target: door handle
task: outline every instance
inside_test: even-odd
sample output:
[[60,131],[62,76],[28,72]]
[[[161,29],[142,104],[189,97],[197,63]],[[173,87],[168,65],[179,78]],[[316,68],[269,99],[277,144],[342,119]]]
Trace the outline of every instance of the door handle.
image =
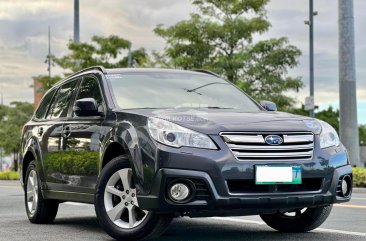
[[70,136],[71,134],[71,130],[70,126],[65,126],[62,132],[62,135],[66,138]]
[[43,128],[44,127],[39,127],[37,132],[38,136],[42,136],[44,131]]

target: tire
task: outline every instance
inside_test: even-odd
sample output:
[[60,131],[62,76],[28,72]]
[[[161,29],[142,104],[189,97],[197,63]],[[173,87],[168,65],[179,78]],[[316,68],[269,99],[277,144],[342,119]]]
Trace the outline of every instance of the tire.
[[97,182],[95,198],[95,208],[98,220],[103,229],[112,237],[117,240],[137,240],[154,238],[159,236],[166,230],[172,219],[173,215],[163,214],[158,214],[152,211],[145,211],[139,208],[136,195],[136,189],[134,185],[132,176],[133,174],[128,161],[125,156],[119,156],[110,161],[103,169]]
[[59,205],[58,201],[54,200],[47,200],[43,198],[41,190],[41,182],[36,167],[34,160],[29,165],[26,173],[24,185],[25,196],[25,205],[26,211],[28,218],[31,223],[40,224],[49,224],[53,222],[57,214],[58,209]]
[[323,206],[312,208],[307,208],[304,212],[300,209],[294,210],[294,216],[290,216],[289,213],[280,213],[265,215],[260,216],[265,223],[272,228],[281,232],[292,233],[296,233],[307,232],[315,229],[321,225],[328,217],[330,214],[332,209],[332,205],[327,206]]

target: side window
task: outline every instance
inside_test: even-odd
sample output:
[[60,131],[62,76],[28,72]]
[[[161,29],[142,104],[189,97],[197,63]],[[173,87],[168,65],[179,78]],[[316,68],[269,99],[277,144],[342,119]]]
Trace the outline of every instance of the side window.
[[35,116],[38,119],[44,119],[47,113],[47,111],[51,103],[52,98],[54,95],[56,91],[56,89],[54,89],[46,94],[42,101],[39,105],[36,111]]
[[78,81],[74,80],[67,83],[60,87],[55,99],[49,112],[47,116],[48,119],[54,119],[64,117],[66,117],[68,112],[70,101],[73,95],[77,82]]
[[85,76],[80,86],[80,89],[76,99],[77,100],[85,98],[93,98],[96,100],[98,107],[99,112],[104,112],[104,108],[102,94],[97,79],[89,76]]

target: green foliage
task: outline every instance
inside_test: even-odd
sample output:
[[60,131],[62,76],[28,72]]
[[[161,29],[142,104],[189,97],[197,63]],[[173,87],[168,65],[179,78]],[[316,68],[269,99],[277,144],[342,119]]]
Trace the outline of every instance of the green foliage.
[[0,172],[0,180],[19,180],[19,173],[17,172]]
[[98,168],[99,152],[83,151],[66,151],[64,152],[57,152],[49,153],[44,156],[47,164],[46,167],[48,173],[58,173],[70,175],[75,175],[92,176],[97,175]]
[[20,143],[21,131],[24,124],[30,119],[33,114],[33,105],[29,103],[23,102],[12,102],[10,106],[0,105],[0,146],[4,151],[6,155],[17,153],[19,148]]
[[[107,37],[96,36],[92,37],[91,43],[76,43],[72,41],[68,42],[68,48],[71,53],[62,57],[54,59],[55,63],[65,70],[71,70],[73,73],[88,67],[100,65],[109,68],[113,68],[128,67],[128,50],[131,45],[130,41],[114,35]],[[133,61],[135,65],[142,66],[148,62],[148,56],[143,48],[132,51]]]
[[356,187],[366,187],[366,169],[364,168],[357,167],[353,167],[353,185]]
[[289,44],[288,40],[284,38],[266,40],[253,43],[253,36],[267,31],[270,25],[265,16],[265,6],[269,0],[231,0],[227,1],[215,0],[194,0],[193,4],[198,8],[200,14],[191,14],[190,19],[179,22],[172,26],[166,27],[160,24],[154,30],[156,34],[166,40],[167,46],[161,59],[172,66],[187,69],[208,69],[223,75],[230,81],[236,84],[258,100],[265,99],[275,101],[280,108],[287,108],[295,102],[293,98],[287,96],[283,93],[290,90],[298,91],[303,85],[300,79],[287,76],[287,70],[298,65],[297,59],[301,53],[299,49]]
[[297,47],[290,45],[287,38],[281,38],[277,39],[271,39],[257,42],[246,54],[246,60],[244,63],[244,73],[242,78],[243,82],[240,83],[243,89],[249,94],[260,100],[269,100],[275,102],[281,109],[295,105],[295,100],[287,95],[283,94],[283,92],[293,90],[297,91],[304,86],[299,77],[296,78],[288,77],[287,74],[288,69],[294,68],[298,64],[297,59],[301,54],[301,52]]
[[335,128],[338,133],[339,133],[339,112],[338,108],[336,111],[332,106],[329,106],[328,109],[323,110],[316,113],[316,118],[317,118],[324,121],[328,123],[333,127]]
[[208,21],[202,20],[200,16],[196,14],[192,14],[190,20],[180,22],[173,26],[166,28],[162,25],[157,26],[154,31],[158,35],[166,39],[168,46],[165,52],[165,56],[169,58],[172,66],[187,69],[191,69],[210,68],[211,63],[210,54],[214,51],[214,47],[210,46],[207,34],[205,32],[208,27],[209,23]]
[[61,80],[62,78],[62,77],[57,75],[55,76],[50,77],[46,75],[40,75],[35,78],[42,84],[42,87],[37,91],[44,93],[49,89],[55,84]]

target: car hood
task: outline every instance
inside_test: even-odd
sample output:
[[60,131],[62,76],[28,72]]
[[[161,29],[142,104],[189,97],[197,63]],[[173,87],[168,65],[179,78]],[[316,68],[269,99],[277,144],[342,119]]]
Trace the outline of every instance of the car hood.
[[271,112],[267,111],[251,112],[235,112],[231,110],[207,110],[203,111],[199,110],[186,110],[182,109],[164,110],[159,110],[137,109],[130,112],[148,117],[155,117],[167,120],[193,130],[207,134],[218,134],[221,132],[246,132],[274,132],[297,131],[301,132],[306,131],[310,131],[303,120],[312,118],[281,112]]

